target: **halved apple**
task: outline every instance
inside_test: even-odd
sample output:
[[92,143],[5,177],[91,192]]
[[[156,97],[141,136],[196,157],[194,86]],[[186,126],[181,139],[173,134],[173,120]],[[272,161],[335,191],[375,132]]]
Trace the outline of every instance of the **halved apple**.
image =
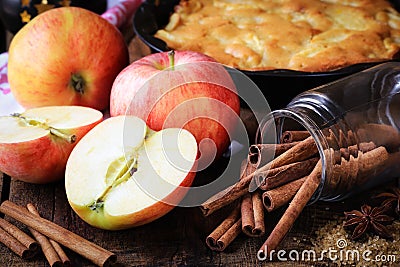
[[134,116],[116,116],[105,120],[90,131],[79,143],[72,152],[67,163],[65,178],[65,184],[68,201],[75,212],[85,221],[95,227],[110,230],[126,229],[148,223],[166,214],[176,206],[186,194],[194,179],[197,153],[197,144],[195,138],[189,131],[178,128],[168,128],[156,132],[147,127],[144,121]]
[[27,110],[20,114],[15,114],[0,117],[0,171],[5,173],[16,179],[31,183],[49,183],[64,178],[65,167],[69,156],[73,148],[84,135],[97,124],[101,122],[103,118],[103,114],[98,110],[86,107],[76,106],[48,106],[46,107],[34,108]]

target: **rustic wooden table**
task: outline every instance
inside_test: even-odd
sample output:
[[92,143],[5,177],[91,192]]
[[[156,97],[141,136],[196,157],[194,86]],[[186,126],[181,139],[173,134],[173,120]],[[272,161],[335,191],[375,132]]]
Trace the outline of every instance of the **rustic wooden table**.
[[[24,183],[3,175],[0,179],[0,196],[2,201],[8,199],[23,206],[30,202],[34,203],[43,217],[50,220],[115,253],[118,258],[118,266],[180,266],[184,265],[195,266],[255,266],[264,264],[257,259],[257,252],[266,237],[253,238],[240,234],[224,252],[214,252],[208,249],[205,243],[205,238],[222,219],[223,210],[205,218],[197,207],[189,208],[177,207],[165,216],[149,224],[128,230],[116,231],[106,231],[94,228],[86,224],[72,211],[67,202],[63,181],[57,183],[45,185],[36,185]],[[337,216],[342,216],[344,210],[348,210],[353,207],[358,207],[363,202],[363,198],[368,198],[370,193],[366,192],[354,198],[338,203],[327,203],[319,202],[305,208],[288,235],[279,247],[287,251],[294,250],[300,251],[312,249],[311,238],[315,236],[315,232]],[[49,266],[43,254],[38,254],[34,259],[24,260],[10,251],[7,247],[0,245],[0,266]],[[336,266],[331,263],[325,262],[269,262],[268,266]],[[72,262],[72,266],[94,266],[91,262],[66,248],[65,250]],[[279,212],[266,218],[269,232],[278,218]],[[28,233],[26,226],[20,224],[12,219],[4,216]],[[201,179],[201,175],[197,176]]]
[[[205,238],[223,218],[221,215],[224,211],[217,212],[209,217],[204,217],[198,207],[188,208],[177,207],[165,216],[149,224],[128,230],[118,231],[106,231],[94,228],[82,221],[70,208],[66,198],[63,181],[45,185],[37,185],[20,182],[0,173],[0,197],[1,201],[8,199],[23,206],[30,202],[35,204],[42,216],[115,253],[118,259],[118,266],[180,266],[184,265],[197,266],[254,266],[266,264],[261,262],[257,259],[257,252],[267,237],[257,238],[250,238],[241,233],[224,252],[214,252],[206,247]],[[344,202],[332,203],[319,202],[305,208],[288,235],[281,244],[280,248],[291,250],[311,249],[312,245],[310,239],[315,236],[315,232],[337,216],[342,216],[344,210],[359,206],[365,198],[369,197],[370,193],[366,192]],[[23,260],[0,243],[0,266],[48,266],[46,259],[41,253],[31,260]],[[269,266],[334,266],[330,262],[269,262]],[[130,46],[131,61],[149,52],[147,48],[133,40]],[[72,262],[72,266],[94,266],[91,262],[72,251],[65,249]],[[267,217],[267,232],[271,230],[279,215],[277,211],[274,215]],[[200,173],[196,179],[201,179],[213,173],[212,169]],[[6,216],[4,217],[17,225],[23,230],[28,232],[27,227]],[[218,162],[210,168],[218,168]]]

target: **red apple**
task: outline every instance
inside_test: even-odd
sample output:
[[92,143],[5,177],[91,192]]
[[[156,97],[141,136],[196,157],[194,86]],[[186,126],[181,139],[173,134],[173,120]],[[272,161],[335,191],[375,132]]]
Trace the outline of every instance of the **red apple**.
[[155,132],[148,128],[143,120],[133,116],[115,116],[107,119],[93,128],[90,132],[86,134],[73,150],[68,160],[65,175],[65,184],[66,192],[69,203],[75,212],[85,221],[91,225],[99,228],[111,230],[125,229],[149,223],[166,214],[178,204],[186,194],[194,179],[196,172],[197,143],[193,135],[187,130],[176,128],[170,128]]
[[239,120],[240,104],[235,85],[227,70],[213,59],[201,53],[189,51],[171,51],[151,54],[132,63],[119,74],[114,82],[111,93],[110,112],[111,116],[126,114],[137,116],[145,121],[150,128],[156,131],[170,127],[179,127],[189,130],[195,137],[199,145],[200,157],[199,169],[204,168],[221,156],[230,143],[230,136]]
[[16,179],[31,183],[49,183],[64,178],[64,173],[67,160],[73,148],[85,134],[97,124],[102,121],[103,115],[100,111],[91,108],[79,106],[49,106],[29,109],[20,114],[16,114],[0,117],[0,171],[5,173]]
[[90,107],[100,110],[108,109],[110,91],[114,80],[118,73],[129,64],[128,49],[123,37],[119,30],[97,14],[85,9],[76,7],[61,7],[44,12],[37,16],[20,30],[12,39],[9,50],[8,73],[10,88],[17,102],[26,108],[54,105],[78,105]]

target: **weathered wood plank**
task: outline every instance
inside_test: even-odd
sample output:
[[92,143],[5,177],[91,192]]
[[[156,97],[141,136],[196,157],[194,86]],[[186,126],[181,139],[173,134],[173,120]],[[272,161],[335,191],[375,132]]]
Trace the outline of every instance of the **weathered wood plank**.
[[128,48],[129,54],[129,58],[130,62],[132,62],[141,58],[151,53],[151,52],[150,48],[143,43],[139,38],[140,37],[134,36],[136,37],[133,37],[129,44]]
[[[0,244],[0,266],[7,266],[8,262],[7,263],[6,259],[10,253],[12,253],[9,249],[4,246],[5,245]],[[3,188],[4,184],[3,183],[4,175],[1,171],[0,173],[0,201],[2,198],[2,193],[4,189]],[[1,214],[0,216],[1,218]]]
[[[42,216],[76,233],[117,254],[120,263],[127,266],[148,265],[154,266],[169,265],[193,265],[204,264],[212,266],[223,264],[238,265],[244,262],[251,265],[257,264],[256,253],[263,240],[251,238],[242,235],[223,253],[211,252],[205,245],[205,236],[222,220],[221,211],[208,218],[203,217],[199,209],[195,208],[177,208],[165,216],[150,224],[124,231],[105,231],[91,227],[81,220],[70,208],[66,198],[63,182],[47,185],[34,185],[12,180],[11,183],[10,200],[20,205],[25,205],[30,202],[35,204]],[[13,262],[12,266],[46,266],[46,261],[43,255],[38,255],[35,259],[28,261],[22,260],[5,249],[1,249],[2,255],[0,262],[0,266]],[[92,264],[75,253],[66,249],[67,253],[73,262],[73,266],[92,266]],[[15,223],[23,230],[27,230],[23,224]]]
[[[42,216],[50,220],[52,216],[52,204],[54,197],[53,189],[53,185],[38,185],[30,184],[12,179],[11,178],[10,189],[10,194],[9,199],[19,205],[26,206],[26,204],[30,202],[35,204],[42,212]],[[45,258],[41,252],[34,258],[30,260],[23,260],[13,253],[9,253],[3,256],[0,260],[0,265],[3,266],[2,264],[8,262],[12,262],[12,265],[8,266],[48,266]],[[30,234],[26,226],[6,216],[5,218],[13,223],[17,226],[22,230]]]
[[[149,224],[132,229],[120,231],[105,231],[89,226],[73,213],[67,202],[62,181],[51,185],[33,185],[12,180],[11,185],[11,192],[10,199],[20,205],[25,205],[29,202],[35,203],[43,217],[47,218],[113,252],[117,254],[121,266],[205,265],[210,266],[228,265],[253,266],[262,265],[257,259],[257,252],[265,238],[251,238],[242,234],[222,253],[212,252],[206,246],[204,241],[206,236],[222,219],[221,214],[216,213],[208,218],[203,217],[198,208],[176,208],[165,216]],[[310,238],[316,230],[337,215],[341,214],[345,208],[350,208],[347,203],[354,203],[350,200],[342,203],[317,203],[306,208],[280,247],[289,250],[310,249]],[[41,254],[31,261],[24,261],[10,252],[5,247],[0,247],[0,266],[48,266],[44,258]],[[72,261],[74,266],[93,266],[92,264],[75,253],[66,249],[68,255]],[[267,233],[271,230],[281,214],[277,212],[267,217]],[[294,266],[289,263],[281,262],[268,263],[268,266]],[[306,263],[299,263],[295,266],[312,266]],[[328,266],[320,262],[318,266]],[[27,229],[23,226],[19,225],[23,229]]]
[[4,175],[0,170],[0,200],[2,200],[2,193],[4,189],[3,188],[3,179]]

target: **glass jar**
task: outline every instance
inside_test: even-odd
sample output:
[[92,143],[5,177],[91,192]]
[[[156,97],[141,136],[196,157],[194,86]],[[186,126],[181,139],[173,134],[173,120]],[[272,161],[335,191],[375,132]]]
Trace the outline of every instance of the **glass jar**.
[[322,172],[319,187],[312,198],[311,203],[317,200],[336,201],[390,180],[400,176],[400,62],[387,62],[330,83],[302,93],[295,97],[285,108],[273,111],[260,123],[258,134],[256,142],[260,144],[274,137],[276,144],[286,130],[307,130],[316,143],[322,166]]

